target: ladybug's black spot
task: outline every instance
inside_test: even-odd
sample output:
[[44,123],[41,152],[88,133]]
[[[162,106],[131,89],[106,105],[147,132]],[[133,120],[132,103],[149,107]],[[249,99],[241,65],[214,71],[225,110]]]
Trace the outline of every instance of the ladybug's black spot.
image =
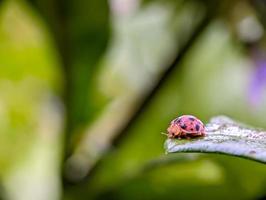
[[184,124],[180,126],[182,129],[186,129],[188,127]]
[[193,131],[193,128],[189,129],[192,131]]
[[196,120],[194,119],[196,118],[190,117],[188,118],[192,121]]
[[195,127],[198,132],[200,128],[200,127],[197,123],[197,125]]

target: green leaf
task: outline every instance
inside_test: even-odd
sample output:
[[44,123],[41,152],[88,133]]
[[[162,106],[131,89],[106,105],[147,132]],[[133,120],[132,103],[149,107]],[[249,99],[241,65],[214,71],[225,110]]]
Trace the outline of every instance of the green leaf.
[[259,162],[266,163],[266,132],[259,129],[251,128],[246,125],[242,124],[224,116],[219,116],[211,119],[209,124],[206,125],[206,136],[201,138],[189,139],[191,140],[185,139],[180,140],[176,139],[167,139],[165,143],[165,148],[167,153],[182,152],[197,152],[214,153],[218,153],[236,156],[254,160]]

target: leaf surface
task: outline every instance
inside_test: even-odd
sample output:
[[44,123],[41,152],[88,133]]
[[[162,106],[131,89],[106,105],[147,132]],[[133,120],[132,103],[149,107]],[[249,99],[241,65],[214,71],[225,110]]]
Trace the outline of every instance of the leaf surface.
[[235,121],[227,117],[223,116],[218,116],[211,119],[209,123],[206,126],[206,136],[199,138],[189,139],[167,139],[165,143],[165,148],[167,153],[184,152],[197,152],[214,153],[218,153],[241,157],[253,160],[264,163],[266,163],[266,132],[260,129],[256,129]]

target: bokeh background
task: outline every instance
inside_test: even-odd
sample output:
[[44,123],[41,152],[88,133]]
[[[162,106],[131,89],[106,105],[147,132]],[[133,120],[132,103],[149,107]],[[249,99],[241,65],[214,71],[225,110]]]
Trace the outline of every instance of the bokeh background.
[[166,199],[254,199],[258,200],[266,198],[266,169],[265,165],[240,158],[211,154],[185,154],[165,155],[163,145],[166,136],[159,134],[165,131],[170,121],[178,115],[187,114],[195,115],[207,123],[210,117],[223,114],[253,126],[266,128],[266,51],[265,47],[266,5],[265,0],[227,0],[223,1],[199,0],[88,0],[0,0],[0,199],[15,200],[72,200],[95,199],[133,200]]

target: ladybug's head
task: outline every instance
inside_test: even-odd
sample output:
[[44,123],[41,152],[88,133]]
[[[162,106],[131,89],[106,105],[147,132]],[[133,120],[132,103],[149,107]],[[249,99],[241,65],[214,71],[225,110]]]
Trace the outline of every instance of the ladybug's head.
[[170,138],[174,138],[179,135],[180,135],[181,131],[182,132],[179,126],[177,126],[179,125],[175,123],[171,123],[167,130],[168,134],[169,139]]

